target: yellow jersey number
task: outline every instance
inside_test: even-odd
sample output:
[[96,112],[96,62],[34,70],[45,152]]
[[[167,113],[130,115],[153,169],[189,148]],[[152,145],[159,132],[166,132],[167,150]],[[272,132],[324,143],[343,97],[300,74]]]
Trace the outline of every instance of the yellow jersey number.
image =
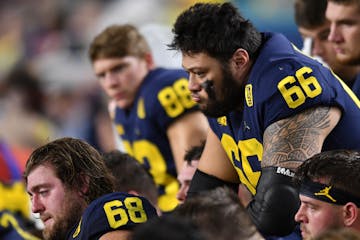
[[178,202],[176,198],[176,195],[179,189],[179,184],[176,178],[167,173],[167,167],[166,162],[163,156],[157,146],[151,142],[146,140],[137,140],[132,145],[127,141],[123,141],[125,151],[131,155],[142,164],[144,164],[144,159],[148,159],[149,168],[149,172],[154,180],[157,187],[162,186],[164,190],[164,194],[158,197],[158,204],[159,208],[163,211],[171,211],[177,206]]
[[249,161],[249,157],[254,156],[260,161],[262,160],[263,151],[263,147],[261,143],[257,139],[253,138],[244,140],[240,140],[237,144],[231,136],[227,134],[223,134],[221,139],[221,143],[226,153],[237,172],[240,180],[254,196],[256,192],[256,187],[258,183],[261,173],[260,171],[253,171]]
[[[123,202],[119,200],[115,200],[108,202],[104,204],[103,208],[106,214],[109,224],[111,228],[115,229],[127,224],[129,220],[135,223],[139,223],[146,222],[148,218],[147,217],[146,213],[143,208],[142,200],[137,197],[127,197]],[[125,209],[120,207],[125,206]]]
[[172,118],[176,117],[182,113],[185,109],[192,108],[196,103],[192,99],[190,93],[188,89],[188,81],[185,77],[175,81],[171,87],[169,86],[162,89],[158,94],[158,99],[165,110],[168,116]]
[[299,106],[304,103],[307,97],[313,98],[322,93],[322,89],[319,83],[315,77],[311,76],[305,77],[305,74],[310,74],[313,70],[306,66],[299,69],[295,72],[295,76],[288,76],[282,79],[278,84],[278,88],[284,99],[289,107],[293,109]]

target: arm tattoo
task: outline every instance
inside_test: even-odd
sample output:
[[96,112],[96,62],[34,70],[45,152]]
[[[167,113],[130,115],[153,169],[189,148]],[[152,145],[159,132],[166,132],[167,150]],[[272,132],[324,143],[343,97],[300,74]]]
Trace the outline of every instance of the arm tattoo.
[[280,166],[292,169],[294,169],[300,165],[306,159],[321,151],[322,145],[323,133],[330,125],[330,107],[316,107],[304,111],[289,118],[278,121],[268,126],[264,134],[264,153],[262,163],[262,167],[275,166]]

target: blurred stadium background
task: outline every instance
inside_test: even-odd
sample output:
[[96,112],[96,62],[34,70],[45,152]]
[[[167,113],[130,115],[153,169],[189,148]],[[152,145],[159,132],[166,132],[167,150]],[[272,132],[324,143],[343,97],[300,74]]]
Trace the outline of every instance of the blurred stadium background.
[[[113,142],[109,137],[111,124],[107,116],[106,100],[98,87],[86,54],[89,43],[93,37],[107,25],[115,23],[131,23],[137,25],[148,39],[155,55],[155,61],[164,66],[180,66],[180,57],[178,53],[166,51],[166,45],[171,39],[171,25],[182,10],[196,2],[191,0],[30,0],[1,0],[0,5],[0,138],[5,142],[20,149],[31,149],[53,138],[64,136],[71,136],[85,139],[102,151],[113,147]],[[239,8],[243,15],[251,20],[260,31],[280,31],[297,46],[302,47],[300,36],[297,31],[293,18],[293,0],[234,0],[233,3]]]

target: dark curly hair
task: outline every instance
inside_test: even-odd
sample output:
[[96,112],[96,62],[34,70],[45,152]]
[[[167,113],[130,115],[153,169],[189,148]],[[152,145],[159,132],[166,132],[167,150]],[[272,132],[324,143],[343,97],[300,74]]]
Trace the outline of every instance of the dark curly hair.
[[257,31],[251,22],[243,18],[235,7],[231,3],[227,2],[222,4],[216,3],[197,3],[186,10],[178,17],[173,27],[174,37],[172,43],[167,46],[173,50],[179,50],[187,54],[203,52],[221,61],[227,62],[232,56],[235,51],[240,48],[245,49],[248,53],[251,59],[255,58],[261,43],[261,33]]
[[296,171],[294,179],[295,183],[299,186],[307,179],[309,179],[313,181],[317,181],[317,179],[323,179],[327,185],[331,185],[346,192],[353,194],[355,196],[360,197],[360,191],[359,193],[360,185],[360,152],[353,150],[331,150],[333,151],[328,151],[317,154],[307,160],[300,165]]

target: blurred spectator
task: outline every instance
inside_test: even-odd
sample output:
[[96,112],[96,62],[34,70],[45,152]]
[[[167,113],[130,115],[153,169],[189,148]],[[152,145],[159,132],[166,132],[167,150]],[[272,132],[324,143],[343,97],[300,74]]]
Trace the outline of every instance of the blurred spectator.
[[46,101],[45,96],[41,88],[39,80],[31,71],[28,67],[23,65],[16,68],[8,74],[3,83],[0,93],[1,108],[0,121],[0,129],[6,129],[6,131],[1,131],[1,136],[10,146],[19,146],[26,149],[32,149],[42,144],[48,139],[53,139],[55,132],[55,126],[48,119],[44,112],[44,104]]

